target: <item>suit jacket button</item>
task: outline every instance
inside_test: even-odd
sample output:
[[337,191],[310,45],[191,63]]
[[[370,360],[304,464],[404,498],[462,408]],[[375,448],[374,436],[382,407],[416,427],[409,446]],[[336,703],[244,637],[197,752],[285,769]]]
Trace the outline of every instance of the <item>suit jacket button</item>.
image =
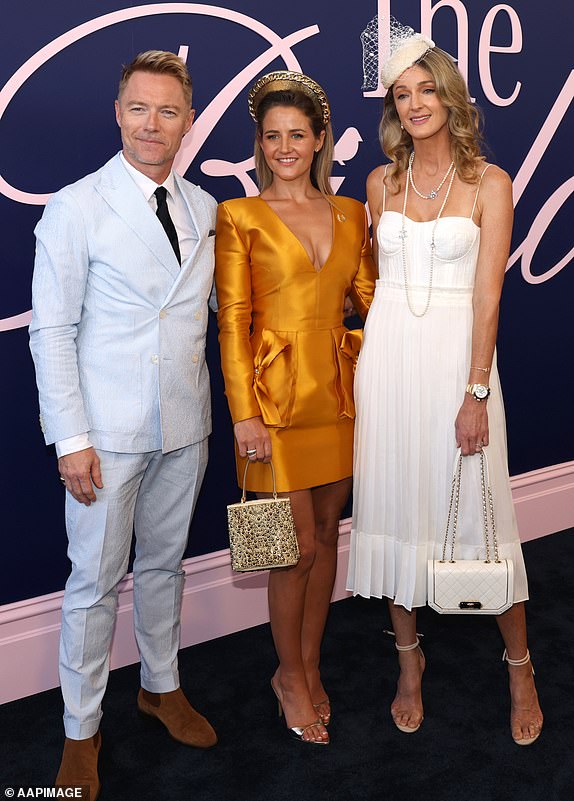
[[192,357],[192,361],[193,363],[197,363],[199,359],[199,357],[197,353],[194,353]]
[[202,315],[200,311],[196,311],[195,315],[194,316],[195,320],[200,320],[202,317]]
[[154,364],[158,364],[159,360],[159,359],[158,355],[153,355],[151,358],[151,362]]

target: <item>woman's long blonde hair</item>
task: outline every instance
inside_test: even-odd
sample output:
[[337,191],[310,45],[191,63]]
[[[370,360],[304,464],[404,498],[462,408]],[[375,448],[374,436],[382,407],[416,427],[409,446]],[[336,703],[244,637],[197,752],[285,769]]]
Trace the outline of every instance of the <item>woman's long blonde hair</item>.
[[[427,52],[416,65],[430,73],[435,83],[438,96],[448,111],[448,127],[451,139],[452,155],[458,176],[465,182],[472,183],[478,181],[479,165],[484,159],[481,149],[482,140],[481,131],[482,118],[480,112],[471,102],[466,84],[461,74],[450,56],[439,48],[435,47]],[[401,126],[391,86],[384,101],[384,109],[379,128],[379,139],[384,152],[392,162],[387,171],[386,181],[391,192],[396,195],[400,189],[399,174],[407,170],[409,158],[413,147],[412,137]]]

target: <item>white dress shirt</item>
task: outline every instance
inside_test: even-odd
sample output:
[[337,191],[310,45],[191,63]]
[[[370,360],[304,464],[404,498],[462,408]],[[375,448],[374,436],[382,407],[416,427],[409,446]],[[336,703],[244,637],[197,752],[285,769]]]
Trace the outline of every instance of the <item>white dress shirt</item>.
[[[183,265],[194,249],[198,236],[186,203],[176,184],[174,175],[172,171],[161,185],[167,189],[167,205],[177,233]],[[130,164],[121,152],[120,158],[124,166],[144,196],[155,214],[157,210],[157,201],[154,193],[159,185]],[[58,458],[76,452],[93,447],[89,439],[88,431],[54,443]]]

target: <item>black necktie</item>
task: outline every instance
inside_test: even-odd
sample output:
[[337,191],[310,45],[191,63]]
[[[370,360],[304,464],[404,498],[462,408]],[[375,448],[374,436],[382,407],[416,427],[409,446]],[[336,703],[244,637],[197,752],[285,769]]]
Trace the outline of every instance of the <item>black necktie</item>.
[[179,263],[181,264],[181,257],[177,233],[172,219],[169,213],[166,199],[167,195],[167,189],[163,186],[159,186],[154,193],[157,200],[157,210],[156,214],[162,225],[168,237]]

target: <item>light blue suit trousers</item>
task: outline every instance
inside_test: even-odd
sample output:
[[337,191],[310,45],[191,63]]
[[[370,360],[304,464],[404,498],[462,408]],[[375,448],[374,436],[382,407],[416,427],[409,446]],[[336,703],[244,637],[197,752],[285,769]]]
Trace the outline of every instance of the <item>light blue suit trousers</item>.
[[126,574],[133,530],[136,538],[136,555],[133,567],[135,634],[141,657],[141,686],[151,692],[168,692],[178,688],[177,654],[179,643],[181,601],[184,579],[181,563],[193,511],[207,463],[207,439],[166,454],[159,451],[126,454],[99,450],[104,488],[96,491],[97,501],[88,508],[66,493],[66,519],[69,542],[68,555],[72,563],[72,570],[67,582],[62,611],[62,627],[60,649],[60,679],[65,705],[64,723],[67,738],[84,739],[97,733],[102,715],[101,706],[109,672],[109,655],[117,606],[117,586]]

